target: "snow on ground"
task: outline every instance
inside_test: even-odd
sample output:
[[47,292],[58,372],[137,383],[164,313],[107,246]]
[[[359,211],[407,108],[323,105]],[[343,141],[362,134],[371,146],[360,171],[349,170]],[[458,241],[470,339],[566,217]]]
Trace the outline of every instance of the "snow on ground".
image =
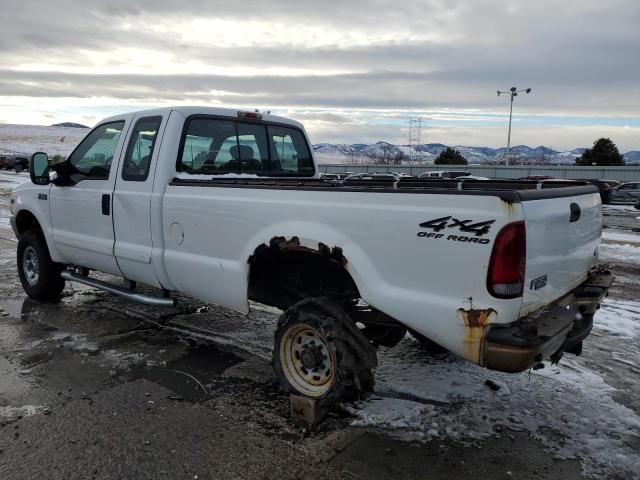
[[631,301],[625,300],[623,301],[607,298],[603,303],[601,308],[595,316],[594,321],[596,328],[608,333],[610,336],[625,336],[631,339],[640,339],[640,302]]
[[[14,172],[0,172],[0,194],[5,194],[13,189],[17,185],[29,180],[29,173],[23,172],[17,174]],[[11,230],[10,220],[9,222],[10,214],[8,207],[8,203],[0,202],[0,230]]]
[[11,189],[17,185],[26,181],[29,180],[29,172],[23,172],[17,173],[10,171],[0,171],[0,189]]
[[[47,153],[52,157],[57,154],[67,156],[78,143],[89,131],[89,129],[79,128],[23,125],[5,124],[0,124],[0,154],[17,154],[28,156],[37,151],[43,151]],[[64,136],[64,142],[60,141]]]
[[[398,347],[379,350],[379,366],[376,370],[376,395],[347,409],[357,417],[353,425],[380,428],[402,438],[414,440],[449,439],[471,442],[494,435],[507,429],[528,432],[547,446],[552,454],[559,458],[580,458],[586,475],[606,476],[622,473],[626,478],[640,479],[640,415],[615,400],[616,389],[606,383],[601,376],[586,366],[583,358],[565,357],[559,366],[545,365],[545,369],[513,375],[485,370],[448,354],[433,356],[423,351],[417,342],[407,337]],[[640,302],[607,299],[595,318],[594,333],[620,336],[636,345],[640,340]],[[488,379],[493,383],[493,389],[485,384]]]
[[[640,246],[640,234],[636,233],[623,233],[616,231],[604,230],[602,234],[602,240],[605,242],[616,242]],[[637,214],[640,215],[640,210]]]
[[628,244],[614,244],[602,243],[600,249],[599,259],[604,262],[625,263],[632,263],[640,266],[640,245],[636,246]]

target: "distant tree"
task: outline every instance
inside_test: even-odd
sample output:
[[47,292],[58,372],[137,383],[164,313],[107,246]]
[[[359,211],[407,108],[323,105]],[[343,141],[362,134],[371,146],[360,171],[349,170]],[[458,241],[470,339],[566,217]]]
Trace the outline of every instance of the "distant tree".
[[441,151],[437,158],[435,159],[434,164],[447,165],[468,165],[468,161],[460,153],[460,152],[453,148],[447,147],[445,150]]
[[593,165],[602,166],[621,166],[625,164],[623,157],[619,152],[617,146],[608,138],[600,138],[594,142],[593,147],[585,151],[582,156],[576,159],[576,165],[589,166]]
[[396,165],[399,165],[408,160],[408,156],[399,150],[398,152],[393,155],[392,159],[392,163]]

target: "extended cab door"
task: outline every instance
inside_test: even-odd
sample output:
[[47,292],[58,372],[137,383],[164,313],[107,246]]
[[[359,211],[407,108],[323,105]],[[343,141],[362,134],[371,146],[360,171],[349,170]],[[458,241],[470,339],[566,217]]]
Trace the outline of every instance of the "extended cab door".
[[50,208],[54,243],[66,263],[77,265],[116,275],[121,274],[113,254],[114,236],[111,207],[111,197],[113,192],[118,161],[124,141],[126,120],[122,119],[101,124],[88,134],[67,159],[65,171],[61,172],[62,182],[58,185],[52,185],[50,192]]
[[114,253],[121,271],[125,278],[156,286],[160,286],[152,264],[151,200],[156,166],[166,119],[162,116],[145,113],[144,116],[137,116],[133,121],[124,155],[116,181],[116,186],[113,196],[113,212],[115,236]]

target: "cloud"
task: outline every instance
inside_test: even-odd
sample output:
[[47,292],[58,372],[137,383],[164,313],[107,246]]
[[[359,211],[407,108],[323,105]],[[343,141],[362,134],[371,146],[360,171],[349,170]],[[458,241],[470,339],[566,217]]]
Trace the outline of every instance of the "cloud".
[[[285,0],[274,2],[246,0],[241,8],[219,0],[137,0],[87,0],[80,6],[72,0],[43,1],[27,0],[2,5],[0,37],[0,108],[18,100],[24,106],[68,98],[97,102],[97,97],[131,110],[140,104],[186,103],[243,105],[310,113],[309,120],[335,131],[335,136],[344,136],[337,126],[353,120],[335,112],[347,109],[365,111],[376,108],[406,119],[413,111],[447,109],[457,113],[441,112],[433,121],[476,122],[479,128],[491,128],[498,120],[490,114],[507,109],[508,103],[493,92],[515,85],[534,88],[532,95],[516,98],[516,112],[521,115],[580,116],[586,119],[629,118],[631,127],[639,117],[640,89],[639,35],[640,3],[635,0],[592,0],[517,2],[506,0],[428,0],[400,3],[388,0],[304,2]],[[375,121],[387,120],[389,129],[397,128],[396,118],[379,112]],[[87,111],[69,109],[69,115],[79,120]],[[361,125],[381,126],[363,115]],[[466,118],[459,112],[470,110],[482,113]],[[599,119],[587,123],[597,127]]]

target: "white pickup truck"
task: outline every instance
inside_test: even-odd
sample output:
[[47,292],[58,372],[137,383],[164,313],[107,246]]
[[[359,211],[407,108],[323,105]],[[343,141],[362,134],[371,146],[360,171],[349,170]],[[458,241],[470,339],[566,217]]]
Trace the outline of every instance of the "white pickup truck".
[[[513,373],[541,365],[542,360],[558,361],[563,352],[580,354],[583,340],[590,332],[594,314],[614,278],[596,265],[603,221],[598,189],[582,183],[413,179],[340,183],[321,179],[306,133],[299,122],[273,115],[214,108],[176,107],[119,115],[100,122],[62,163],[50,164],[45,153],[35,153],[30,165],[31,181],[17,186],[11,197],[12,224],[18,240],[18,272],[25,291],[31,297],[45,302],[58,299],[66,280],[80,282],[151,305],[172,305],[174,291],[247,313],[252,300],[284,309],[275,334],[273,365],[281,386],[288,391],[329,402],[360,396],[372,388],[377,345],[393,346],[410,331],[484,367]],[[91,270],[122,277],[122,285],[91,278]],[[159,288],[157,296],[136,290],[137,282]]]

